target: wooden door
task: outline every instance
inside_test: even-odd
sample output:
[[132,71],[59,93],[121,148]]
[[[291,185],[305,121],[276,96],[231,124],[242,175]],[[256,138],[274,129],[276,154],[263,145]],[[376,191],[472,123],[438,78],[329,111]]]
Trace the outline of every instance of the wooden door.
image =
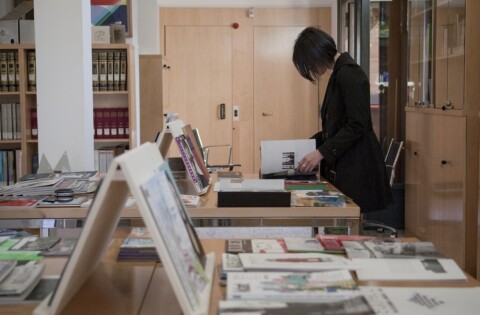
[[[179,112],[179,118],[194,128],[198,128],[204,145],[217,145],[232,144],[232,40],[231,27],[223,26],[165,26],[165,54],[171,65],[168,107],[163,112]],[[225,155],[221,157],[217,154],[212,154],[209,159],[212,164],[226,164]],[[221,106],[225,110],[224,114],[220,115]]]
[[[292,54],[294,42],[299,33],[306,27],[302,26],[260,26],[254,28],[254,115],[255,137],[255,147],[259,149],[261,140],[305,139],[310,137],[319,130],[319,118],[318,114],[319,98],[319,84],[313,84],[299,75],[292,62]],[[259,150],[255,150],[255,171],[259,171]]]

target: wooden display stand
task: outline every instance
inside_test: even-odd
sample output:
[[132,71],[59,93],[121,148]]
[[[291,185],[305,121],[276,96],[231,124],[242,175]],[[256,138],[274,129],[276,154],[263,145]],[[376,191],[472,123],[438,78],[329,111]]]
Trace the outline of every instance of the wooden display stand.
[[114,159],[96,195],[75,249],[68,261],[56,290],[35,309],[34,314],[39,315],[60,313],[98,266],[101,258],[108,247],[113,236],[126,200],[131,193],[135,197],[139,211],[151,235],[184,315],[208,314],[214,270],[215,253],[205,254],[186,210],[181,200],[174,180],[167,163],[164,162],[156,144],[146,143],[141,146]]

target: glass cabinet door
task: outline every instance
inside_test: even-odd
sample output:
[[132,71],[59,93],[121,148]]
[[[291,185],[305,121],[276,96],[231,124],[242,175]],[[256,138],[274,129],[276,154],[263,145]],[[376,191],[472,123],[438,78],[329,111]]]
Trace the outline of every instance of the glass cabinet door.
[[432,1],[427,1],[409,0],[409,58],[408,81],[408,101],[407,106],[428,107],[432,102],[432,77],[433,73],[432,62]]
[[436,108],[449,109],[449,108],[460,109],[464,108],[464,94],[465,58],[465,12],[466,0],[437,0],[435,8],[435,96],[434,103]]

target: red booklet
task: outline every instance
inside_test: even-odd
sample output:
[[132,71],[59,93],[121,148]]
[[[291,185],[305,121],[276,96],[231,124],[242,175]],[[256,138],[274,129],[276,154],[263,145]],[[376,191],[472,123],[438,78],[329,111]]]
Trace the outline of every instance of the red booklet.
[[323,234],[317,234],[316,238],[321,244],[325,250],[332,251],[344,252],[345,250],[342,241],[365,241],[377,238],[372,236],[352,235],[345,235]]
[[45,197],[2,197],[4,198],[0,198],[0,207],[34,207]]

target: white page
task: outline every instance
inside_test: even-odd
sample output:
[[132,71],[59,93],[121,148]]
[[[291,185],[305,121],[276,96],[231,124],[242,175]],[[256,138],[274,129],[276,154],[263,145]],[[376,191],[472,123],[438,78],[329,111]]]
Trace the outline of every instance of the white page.
[[277,172],[293,170],[297,168],[298,163],[306,154],[316,150],[316,144],[315,139],[298,139],[296,140],[269,140],[261,141],[260,149],[261,163],[261,173],[265,174]]
[[475,315],[480,313],[480,287],[464,288],[440,288],[404,287],[400,288],[396,287],[360,287],[360,290],[374,310],[376,314],[383,315],[389,314],[404,315],[408,315],[419,314],[424,315],[428,314],[443,315],[461,314],[470,315]]

